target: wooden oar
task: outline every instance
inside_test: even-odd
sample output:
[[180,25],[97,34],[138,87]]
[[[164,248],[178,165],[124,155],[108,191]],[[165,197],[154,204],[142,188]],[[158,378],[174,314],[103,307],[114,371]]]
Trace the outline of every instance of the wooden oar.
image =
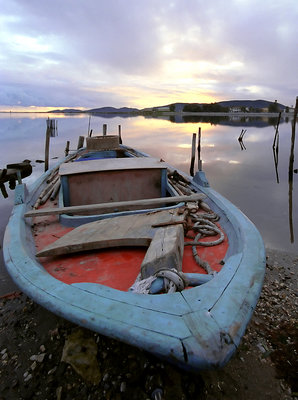
[[189,202],[203,200],[206,196],[201,193],[197,193],[192,195],[186,196],[188,195],[181,196],[158,198],[137,200],[129,201],[115,202],[96,204],[85,205],[79,206],[73,206],[57,208],[53,208],[34,210],[25,213],[25,217],[33,217],[49,215],[57,215],[70,213],[71,214],[81,214],[93,212],[95,213],[99,211],[106,210],[118,210],[133,206],[143,206],[143,207],[159,205],[166,204],[182,202]]

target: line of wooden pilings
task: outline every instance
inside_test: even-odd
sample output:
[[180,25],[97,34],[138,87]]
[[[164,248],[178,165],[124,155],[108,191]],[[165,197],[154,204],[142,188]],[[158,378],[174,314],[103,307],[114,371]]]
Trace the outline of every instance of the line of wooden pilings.
[[[85,137],[83,136],[79,136],[78,140],[77,149],[78,150],[82,148],[83,148],[84,144]],[[65,152],[65,156],[68,156],[70,149],[70,141],[67,141],[66,143]]]

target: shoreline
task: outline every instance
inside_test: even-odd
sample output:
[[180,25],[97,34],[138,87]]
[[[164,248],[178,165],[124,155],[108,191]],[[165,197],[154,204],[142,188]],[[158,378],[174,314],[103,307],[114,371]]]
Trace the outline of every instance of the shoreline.
[[[186,112],[156,111],[148,112],[144,111],[128,112],[102,112],[80,111],[67,112],[61,111],[0,111],[0,114],[61,114],[69,116],[72,115],[86,114],[87,115],[115,115],[119,116],[123,115],[132,117],[135,116],[153,116],[151,117],[158,116],[226,116],[253,117],[279,117],[280,112]],[[281,112],[281,116],[285,117],[294,118],[294,112]]]

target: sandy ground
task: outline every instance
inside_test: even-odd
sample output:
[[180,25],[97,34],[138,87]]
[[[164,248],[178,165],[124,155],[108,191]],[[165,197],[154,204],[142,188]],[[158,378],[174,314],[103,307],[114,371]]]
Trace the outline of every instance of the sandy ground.
[[18,292],[13,295],[0,298],[0,399],[55,399],[59,400],[66,399],[155,399],[258,400],[281,400],[298,399],[298,360],[297,278],[298,256],[267,250],[267,271],[262,294],[251,322],[236,354],[226,367],[217,371],[208,371],[198,374],[187,373],[173,367],[140,350],[80,328],[65,320],[61,319],[34,303],[23,294]]

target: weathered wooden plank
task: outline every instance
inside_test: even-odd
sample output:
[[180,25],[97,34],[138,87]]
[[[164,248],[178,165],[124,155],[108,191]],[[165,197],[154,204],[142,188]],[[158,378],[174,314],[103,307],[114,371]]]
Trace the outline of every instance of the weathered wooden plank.
[[[144,199],[166,197],[166,170],[156,169],[125,169],[120,171],[98,171],[85,174],[77,174],[66,176],[62,176],[62,180],[66,179],[63,185],[63,195],[65,195],[64,206],[76,206],[94,204],[139,200]],[[69,200],[67,197],[69,192]]]
[[164,222],[184,219],[184,215],[177,215],[177,210],[168,210],[144,214],[137,214],[129,216],[124,216],[101,220],[82,225],[76,228],[44,249],[37,253],[37,256],[54,256],[64,254],[70,254],[75,252],[119,246],[149,246],[150,243],[157,229],[162,229],[151,227],[157,222]]
[[88,173],[98,171],[107,171],[131,169],[166,169],[167,167],[165,163],[153,158],[149,157],[129,157],[127,158],[98,159],[94,160],[87,160],[83,162],[64,163],[60,166],[59,173],[61,176],[82,173]]
[[184,246],[184,230],[181,224],[162,228],[158,228],[145,255],[141,268],[141,274],[143,279],[153,275],[162,268],[169,268],[181,271],[182,269],[182,262]]
[[32,217],[50,215],[57,215],[69,213],[74,214],[81,214],[93,212],[95,213],[99,211],[106,210],[119,210],[127,208],[125,207],[137,206],[141,206],[146,207],[156,205],[168,204],[189,201],[198,201],[207,197],[201,193],[197,193],[189,196],[182,196],[168,197],[149,199],[136,200],[130,201],[116,202],[96,204],[92,204],[84,206],[73,206],[56,208],[35,210],[30,211],[25,213],[25,217]]

